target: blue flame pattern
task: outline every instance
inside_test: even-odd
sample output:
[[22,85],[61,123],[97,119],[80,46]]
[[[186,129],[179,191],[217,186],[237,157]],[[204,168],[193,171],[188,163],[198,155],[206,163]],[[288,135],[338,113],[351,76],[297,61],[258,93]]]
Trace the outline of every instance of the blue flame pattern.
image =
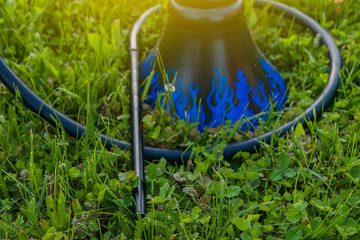
[[[154,66],[154,64],[153,62],[156,56],[156,55],[151,56],[151,55],[146,58],[141,67],[140,78],[143,79],[144,79],[149,76]],[[153,80],[152,82],[154,82]]]
[[[196,97],[199,91],[199,85],[194,91],[193,88],[193,83],[191,83],[190,89],[190,93],[192,100],[192,105],[189,116],[189,122],[192,123],[197,122],[201,124],[198,126],[200,131],[203,131],[204,125],[205,127],[205,114],[201,101],[198,103],[197,104]],[[176,103],[175,106],[177,109]]]
[[[243,130],[249,129],[253,131],[260,118],[266,118],[266,114],[256,118],[254,111],[249,105],[250,100],[248,96],[252,96],[252,101],[264,112],[269,111],[271,101],[265,92],[264,81],[258,80],[258,86],[252,87],[247,81],[247,75],[239,68],[237,75],[237,79],[235,82],[236,89],[235,90],[227,83],[226,76],[222,77],[215,65],[215,72],[219,82],[219,86],[217,87],[214,79],[211,79],[212,85],[211,91],[206,100],[205,105],[207,103],[212,112],[212,119],[205,124],[206,120],[205,113],[203,109],[203,100],[196,98],[199,91],[199,86],[195,87],[191,82],[190,91],[190,99],[186,94],[182,94],[182,88],[181,79],[175,79],[175,91],[171,93],[171,103],[174,107],[176,113],[181,119],[190,123],[199,123],[198,128],[201,132],[206,127],[217,127],[225,122],[225,120],[229,120],[233,123],[241,119],[245,120],[251,118],[251,120],[245,121],[242,127]],[[265,60],[258,58],[261,65],[265,72],[270,89],[272,101],[276,104],[277,109],[281,109],[285,105],[286,99],[286,86],[284,81],[278,72]],[[147,95],[145,102],[150,103],[153,109],[160,93],[163,97],[166,90],[164,85],[159,82],[160,73],[155,72],[151,80],[150,89]],[[154,64],[152,63],[156,56],[152,56],[147,58],[144,62],[141,69],[141,78],[144,79],[149,76]],[[211,99],[215,100],[216,104],[212,106]],[[162,96],[161,103],[165,102]],[[167,76],[169,76],[169,70],[167,70]],[[176,70],[174,70],[174,76],[176,76]],[[169,84],[166,79],[166,85]]]
[[177,114],[181,119],[186,120],[186,108],[188,103],[186,94],[183,95],[181,94],[182,90],[181,82],[179,79],[178,84],[177,92],[176,90],[172,95],[172,100],[174,103],[176,110]]
[[263,59],[259,58],[259,62],[260,62],[262,67],[266,73],[267,75],[267,79],[270,86],[270,88],[271,94],[273,98],[273,102],[277,104],[276,105],[277,109],[280,109],[284,107],[287,97],[286,91],[286,87],[285,83],[280,74],[276,71],[274,67],[273,67],[265,61]]

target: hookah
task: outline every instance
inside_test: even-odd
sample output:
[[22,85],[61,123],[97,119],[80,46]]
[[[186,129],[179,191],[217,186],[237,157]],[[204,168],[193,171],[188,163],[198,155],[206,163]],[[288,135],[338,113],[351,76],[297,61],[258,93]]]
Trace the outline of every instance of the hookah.
[[[254,42],[244,20],[244,0],[169,0],[169,15],[167,24],[159,41],[144,62],[140,65],[138,38],[141,27],[149,16],[161,9],[162,5],[155,6],[146,11],[134,24],[130,37],[131,79],[131,103],[132,137],[131,143],[125,142],[100,134],[101,142],[108,148],[117,146],[125,150],[131,149],[134,167],[140,182],[134,193],[135,211],[137,217],[145,215],[145,188],[144,159],[150,161],[164,158],[171,164],[181,165],[189,159],[192,154],[191,150],[163,149],[143,146],[141,124],[141,84],[150,75],[151,69],[155,72],[151,80],[146,102],[153,106],[160,93],[164,92],[167,85],[173,85],[172,100],[176,114],[182,119],[197,124],[200,131],[207,127],[215,127],[222,124],[224,120],[229,120],[233,123],[244,118],[252,118],[241,128],[253,130],[261,117],[258,113],[268,113],[270,103],[275,104],[277,110],[282,110],[286,101],[286,84],[276,69],[267,59]],[[329,79],[323,91],[309,108],[299,116],[277,129],[251,139],[227,145],[224,149],[224,159],[230,159],[240,151],[254,152],[263,143],[270,143],[273,136],[283,137],[298,124],[319,118],[332,103],[336,95],[340,80],[340,71],[342,64],[340,52],[332,36],[315,20],[298,10],[281,3],[267,0],[254,0],[254,8],[267,8],[296,21],[301,26],[309,29],[321,38],[321,42],[328,48],[330,65]],[[53,126],[61,126],[71,136],[77,139],[82,138],[86,132],[85,127],[54,109],[26,86],[0,56],[0,81],[14,94],[18,91],[25,105]],[[159,50],[164,64],[167,68],[166,79],[176,79],[171,84],[169,80],[159,81],[160,69],[154,64]]]

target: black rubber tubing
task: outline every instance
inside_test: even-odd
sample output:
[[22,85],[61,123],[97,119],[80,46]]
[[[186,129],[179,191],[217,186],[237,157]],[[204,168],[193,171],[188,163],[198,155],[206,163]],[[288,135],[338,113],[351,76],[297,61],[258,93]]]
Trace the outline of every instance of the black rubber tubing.
[[[313,121],[315,117],[319,118],[328,107],[332,104],[337,92],[340,80],[340,70],[342,66],[341,56],[338,48],[332,36],[318,23],[313,19],[307,15],[296,9],[280,3],[266,0],[255,0],[255,7],[259,8],[263,8],[268,5],[277,12],[284,13],[286,17],[294,19],[301,25],[308,28],[321,37],[322,43],[326,45],[329,50],[329,57],[331,69],[328,82],[323,92],[307,110],[301,115],[284,125],[280,128],[257,137],[242,142],[230,144],[224,148],[224,159],[231,159],[236,154],[241,151],[248,152],[252,152],[259,148],[262,143],[270,143],[274,136],[280,137],[284,136],[299,123],[303,123],[307,121]],[[25,105],[52,125],[55,126],[61,125],[69,135],[78,139],[84,136],[85,132],[85,127],[64,115],[59,112],[46,103],[28,88],[15,74],[7,65],[0,56],[0,79],[4,84],[14,95],[17,88]],[[164,149],[148,147],[144,147],[144,159],[150,161],[164,158],[171,164],[176,164],[180,165],[186,162],[191,157],[192,151],[185,152],[181,150]],[[104,134],[100,134],[101,141],[109,149],[115,146],[125,149],[131,149],[130,144],[113,138],[108,137]],[[139,29],[149,15],[161,7],[157,6],[144,13],[137,23],[133,27]],[[138,73],[140,64],[137,54],[133,54],[132,61],[136,64],[132,64],[133,73]],[[131,51],[139,50],[132,48]]]

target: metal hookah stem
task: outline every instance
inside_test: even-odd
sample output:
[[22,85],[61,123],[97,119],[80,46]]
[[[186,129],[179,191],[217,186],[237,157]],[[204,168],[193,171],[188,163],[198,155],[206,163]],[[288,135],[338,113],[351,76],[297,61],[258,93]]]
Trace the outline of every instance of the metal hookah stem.
[[[141,107],[141,98],[139,82],[137,81],[139,74],[139,67],[133,66],[134,71],[132,75],[131,88],[131,104],[132,126],[132,152],[134,168],[136,172],[139,179],[139,184],[134,194],[135,201],[136,215],[137,217],[145,215],[145,196],[144,187],[145,181],[143,152],[142,133],[141,122],[142,124]],[[138,50],[131,50],[131,55],[138,55]],[[132,64],[136,64],[134,61]]]
[[[132,73],[131,89],[131,104],[132,126],[132,152],[134,168],[139,178],[139,184],[134,194],[136,211],[136,215],[145,215],[145,198],[144,185],[145,181],[144,172],[143,151],[142,134],[141,124],[142,120],[141,113],[141,100],[140,87],[137,81],[139,73],[138,67],[132,67],[138,71]],[[131,54],[134,55],[138,55],[138,51],[132,49]],[[131,64],[135,64],[134,62]]]
[[[137,175],[139,179],[139,183],[138,187],[134,190],[135,210],[135,218],[137,218],[145,216],[145,203],[146,199],[145,192],[145,184],[144,161],[143,149],[142,134],[142,117],[141,108],[142,110],[141,94],[139,78],[140,74],[139,57],[139,50],[138,45],[137,36],[140,30],[141,24],[146,20],[147,16],[143,16],[138,20],[133,29],[130,36],[130,45],[131,67],[131,117],[132,129],[132,145],[133,168]],[[148,16],[153,11],[148,11]]]

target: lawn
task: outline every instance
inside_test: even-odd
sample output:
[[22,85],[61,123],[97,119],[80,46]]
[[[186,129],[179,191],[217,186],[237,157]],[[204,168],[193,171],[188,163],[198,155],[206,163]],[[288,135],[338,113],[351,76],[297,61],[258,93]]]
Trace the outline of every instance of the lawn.
[[[227,144],[240,141],[277,128],[303,112],[319,95],[327,82],[329,67],[327,50],[312,33],[293,22],[268,10],[254,10],[249,0],[246,9],[246,19],[254,38],[267,57],[279,70],[288,85],[288,98],[285,109],[280,113],[274,112],[253,132],[236,132],[229,124],[206,130],[202,134],[192,126],[176,118],[158,104],[155,110],[144,104],[144,140],[146,145],[167,148],[192,149],[194,154],[183,166],[172,166],[163,158],[152,163],[146,162],[147,215],[142,219],[134,220],[132,191],[138,182],[132,167],[131,152],[116,148],[106,149],[95,133],[78,140],[72,138],[60,127],[54,128],[24,106],[19,95],[14,96],[0,83],[0,239],[11,239],[235,239],[360,239],[360,135],[360,27],[360,0],[279,0],[310,15],[332,34],[341,51],[344,66],[341,72],[341,82],[335,102],[315,121],[300,125],[284,138],[274,138],[271,144],[263,144],[256,153],[239,152],[233,159],[223,159],[223,149]],[[50,105],[86,126],[89,132],[104,133],[125,141],[130,140],[130,82],[129,37],[131,27],[143,11],[164,0],[55,0],[0,0],[0,54],[23,81]],[[141,58],[143,61],[161,35],[167,13],[165,8],[147,20],[141,34]]]

